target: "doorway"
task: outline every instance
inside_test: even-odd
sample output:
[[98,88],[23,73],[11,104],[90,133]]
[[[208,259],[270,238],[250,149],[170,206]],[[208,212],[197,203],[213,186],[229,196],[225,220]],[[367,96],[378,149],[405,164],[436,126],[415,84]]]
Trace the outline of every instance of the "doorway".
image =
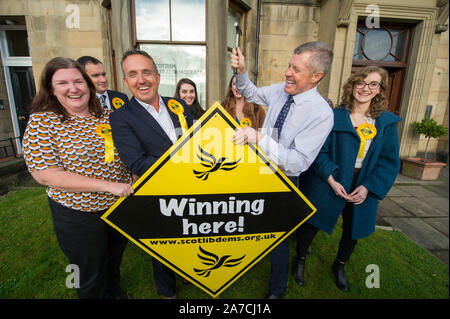
[[389,106],[389,111],[400,116],[401,100],[403,94],[404,82],[406,73],[412,35],[412,25],[389,23],[380,22],[380,28],[367,28],[364,21],[359,21],[357,27],[352,66],[352,73],[365,66],[374,65],[381,67],[387,70],[389,74],[388,96]]
[[30,108],[31,102],[35,94],[35,88],[33,74],[31,67],[9,67],[14,100],[15,104],[16,115],[19,128],[20,136],[20,140],[22,140],[25,129],[28,122],[30,112]]
[[[25,21],[24,16],[0,16],[0,49],[1,59],[3,63],[4,77],[4,85],[6,88],[7,98],[9,103],[10,123],[4,126],[10,127],[12,123],[12,130],[5,131],[3,135],[6,138],[14,140],[17,154],[22,154],[22,148],[21,142],[29,117],[31,102],[35,94],[35,84],[32,69],[32,65]],[[3,117],[2,121],[8,120]]]

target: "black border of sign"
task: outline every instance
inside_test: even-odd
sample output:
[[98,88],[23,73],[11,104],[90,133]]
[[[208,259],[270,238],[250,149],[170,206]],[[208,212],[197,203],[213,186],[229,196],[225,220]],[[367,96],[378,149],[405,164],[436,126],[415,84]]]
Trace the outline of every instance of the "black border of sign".
[[[182,270],[156,252],[149,246],[140,239],[133,238],[126,233],[116,225],[107,219],[108,217],[118,205],[119,199],[101,218],[123,234],[132,241],[136,243],[147,251],[154,255],[161,262],[173,270],[192,280],[195,284],[214,297],[218,295],[235,280],[236,280],[273,249],[282,241],[284,240],[310,217],[316,210],[307,199],[306,200],[313,211],[307,217],[289,231],[285,232],[279,239],[275,241],[263,251],[255,258],[237,273],[222,285],[221,287],[214,291],[187,274]],[[161,160],[157,166],[150,168],[152,171],[142,179],[138,180],[138,184],[134,189],[136,193],[164,164],[189,140],[190,140],[197,131],[201,129],[203,123],[207,122],[218,113],[235,131],[240,128],[228,118],[228,114],[224,113],[223,108],[217,107],[198,124],[194,123],[195,127],[189,135],[183,136],[183,140],[169,153],[165,154],[165,158]],[[292,192],[296,192],[288,182],[272,164],[258,150],[253,144],[247,144],[263,161],[287,187]],[[305,199],[301,196],[304,201]]]

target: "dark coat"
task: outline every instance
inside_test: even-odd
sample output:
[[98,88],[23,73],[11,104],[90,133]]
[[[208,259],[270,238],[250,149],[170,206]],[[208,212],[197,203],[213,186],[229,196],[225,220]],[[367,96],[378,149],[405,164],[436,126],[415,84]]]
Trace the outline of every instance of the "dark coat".
[[[116,91],[111,90],[107,90],[109,101],[112,110],[114,111],[114,110],[119,108],[123,105],[129,102],[129,100],[126,94]],[[117,100],[114,99],[117,98],[119,103],[113,103]]]
[[[113,140],[121,158],[134,175],[141,176],[173,145],[172,141],[158,123],[138,101],[133,97],[129,102],[110,114],[110,122]],[[170,97],[162,97],[164,104],[159,107],[166,107],[171,118],[179,138],[182,132],[178,116],[167,108],[167,103]],[[192,126],[193,120],[191,112],[183,100],[173,98],[183,105],[184,113],[188,127]]]
[[[327,181],[331,173],[336,181],[342,184],[348,194],[352,191],[351,187],[356,159],[360,144],[360,139],[355,129],[352,125],[349,111],[338,107],[334,112],[334,126],[319,154],[309,170],[300,176],[300,189],[317,209],[317,212],[307,221],[318,228],[331,234],[336,223],[346,203],[345,199],[337,197]],[[354,214],[352,226],[352,238],[356,239],[368,236],[374,232],[378,202],[384,198],[392,186],[399,171],[400,166],[399,151],[399,143],[396,123],[402,119],[390,112],[383,112],[376,120],[375,125],[377,132],[370,146],[363,163],[355,188],[360,185],[364,185],[369,191],[366,199],[362,204],[354,205]]]

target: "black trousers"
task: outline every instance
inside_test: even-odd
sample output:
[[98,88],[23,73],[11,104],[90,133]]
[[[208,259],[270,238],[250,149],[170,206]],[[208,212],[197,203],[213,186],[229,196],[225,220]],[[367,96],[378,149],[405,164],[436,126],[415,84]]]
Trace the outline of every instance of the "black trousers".
[[[337,260],[346,263],[352,254],[357,243],[357,240],[352,239],[351,233],[352,229],[354,204],[347,202],[342,212],[343,226],[343,230],[340,241],[337,256]],[[307,250],[318,231],[316,227],[306,221],[297,231],[297,258],[306,258]],[[359,175],[359,169],[355,169],[352,180],[351,190],[353,191],[356,186],[356,182]]]
[[117,298],[120,294],[120,266],[123,252],[129,240],[99,218],[105,211],[90,213],[82,212],[65,207],[55,202],[49,198],[48,200],[52,215],[55,233],[60,247],[68,259],[70,264],[74,264],[78,266],[80,271],[80,287],[76,289],[79,299],[90,299]]
[[157,291],[158,294],[169,298],[174,296],[176,292],[176,280],[175,273],[169,268],[154,258],[152,258],[152,262],[154,278]]
[[[288,239],[286,239],[283,241],[274,248],[270,254],[271,262],[271,269],[269,281],[269,294],[273,294],[279,296],[283,296],[286,290],[289,271],[289,246]],[[299,178],[294,176],[287,176],[295,186],[298,187]]]
[[[347,203],[342,213],[343,223],[343,230],[340,241],[337,255],[337,259],[342,262],[347,262],[352,254],[358,241],[351,238],[351,233],[353,217],[353,203]],[[297,258],[305,258],[307,253],[308,248],[318,231],[318,228],[307,222],[305,222],[297,231],[297,236],[298,240],[297,245]]]

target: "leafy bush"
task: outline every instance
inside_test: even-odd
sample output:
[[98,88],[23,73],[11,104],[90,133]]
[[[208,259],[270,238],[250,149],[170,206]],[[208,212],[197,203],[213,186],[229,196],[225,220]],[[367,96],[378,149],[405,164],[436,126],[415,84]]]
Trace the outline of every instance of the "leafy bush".
[[431,138],[438,138],[447,135],[448,131],[448,128],[442,125],[438,124],[437,123],[436,121],[432,119],[425,118],[420,122],[413,122],[413,126],[417,133],[425,135],[427,139],[427,141],[425,149],[424,162],[428,161],[427,160],[427,154],[428,144]]

